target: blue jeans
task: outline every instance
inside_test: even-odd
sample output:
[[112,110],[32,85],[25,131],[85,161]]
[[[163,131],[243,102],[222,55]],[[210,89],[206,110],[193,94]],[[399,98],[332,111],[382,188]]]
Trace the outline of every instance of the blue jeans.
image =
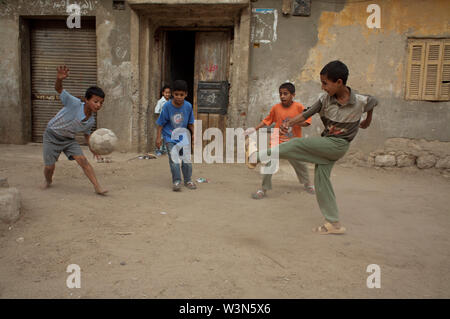
[[[174,183],[181,180],[180,164],[179,161],[176,163],[173,161],[171,153],[176,144],[172,143],[166,143],[167,151],[168,151],[169,163],[171,171],[172,177],[172,182]],[[181,170],[183,174],[184,179],[184,183],[190,182],[191,181],[192,173],[192,163],[188,163],[183,160],[181,163]],[[183,155],[183,150],[181,147],[179,151],[180,157]]]
[[162,143],[160,148],[156,150],[159,151],[161,152],[161,154],[167,153],[167,148],[165,143]]

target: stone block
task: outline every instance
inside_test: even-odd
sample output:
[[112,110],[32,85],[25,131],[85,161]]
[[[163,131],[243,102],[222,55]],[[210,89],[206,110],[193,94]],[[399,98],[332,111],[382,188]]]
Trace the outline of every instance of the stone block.
[[399,167],[410,167],[415,165],[416,157],[411,155],[398,155],[396,158],[398,168]]
[[21,202],[20,192],[15,188],[0,188],[0,220],[6,223],[11,223],[17,220],[20,216]]
[[417,158],[417,167],[423,169],[428,168],[432,168],[435,166],[436,162],[436,157],[433,155],[422,155]]
[[392,155],[379,155],[375,157],[375,166],[384,167],[392,167],[396,165],[396,157]]
[[436,163],[436,166],[434,167],[441,169],[450,169],[450,156],[447,156],[447,157],[439,159]]
[[9,188],[9,184],[8,183],[7,178],[0,177],[0,188]]

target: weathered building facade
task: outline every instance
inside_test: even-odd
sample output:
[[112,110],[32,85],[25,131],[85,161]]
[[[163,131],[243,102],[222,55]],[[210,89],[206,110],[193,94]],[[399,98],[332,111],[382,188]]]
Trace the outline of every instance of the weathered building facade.
[[[435,141],[450,142],[450,104],[449,100],[450,60],[450,2],[446,0],[417,1],[413,0],[373,0],[380,10],[374,19],[368,1],[228,0],[133,0],[124,1],[102,0],[53,1],[41,0],[0,0],[0,93],[0,143],[25,143],[39,140],[39,129],[59,104],[51,89],[56,73],[54,63],[63,63],[73,70],[73,82],[68,81],[66,88],[82,95],[82,85],[95,82],[107,92],[105,103],[97,118],[97,126],[111,128],[120,138],[120,150],[145,151],[153,149],[155,128],[153,111],[162,84],[180,78],[187,80],[190,86],[190,97],[195,106],[197,118],[203,120],[205,127],[247,127],[256,125],[278,101],[278,86],[285,81],[293,82],[297,89],[296,99],[308,107],[321,93],[319,71],[329,61],[339,59],[348,65],[350,72],[348,85],[360,92],[376,96],[380,101],[370,129],[361,131],[352,146],[366,152],[377,149],[387,139],[397,137]],[[227,102],[223,108],[212,111],[202,104],[206,93],[225,94]],[[68,5],[76,3],[81,9],[81,28],[67,29]],[[305,135],[318,135],[322,128],[319,118],[314,118],[313,125],[305,130]],[[379,28],[371,27],[378,17]]]

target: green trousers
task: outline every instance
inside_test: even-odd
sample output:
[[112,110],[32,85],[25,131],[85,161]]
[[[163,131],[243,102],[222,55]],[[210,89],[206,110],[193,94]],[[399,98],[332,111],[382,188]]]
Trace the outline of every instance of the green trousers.
[[[310,137],[308,138],[294,138],[287,142],[281,144],[267,151],[268,155],[274,152],[278,152],[279,158],[283,159],[313,163],[315,164],[315,172],[314,181],[317,201],[320,209],[326,220],[330,222],[335,222],[339,221],[339,215],[334,192],[330,179],[331,171],[336,161],[342,157],[347,151],[349,147],[349,142],[341,138],[329,137]],[[257,153],[258,160],[260,160],[260,155]]]
[[[298,179],[301,184],[310,184],[310,181],[308,169],[305,163],[301,161],[292,159],[288,159],[289,163],[291,164],[294,169]],[[272,188],[272,174],[263,174],[262,189],[265,190],[271,190]],[[269,163],[266,165],[270,165]]]

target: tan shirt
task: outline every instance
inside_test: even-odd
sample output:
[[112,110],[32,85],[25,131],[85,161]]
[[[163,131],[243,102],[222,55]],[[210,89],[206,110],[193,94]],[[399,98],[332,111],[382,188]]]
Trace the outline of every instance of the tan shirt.
[[359,94],[355,91],[348,87],[350,91],[350,96],[349,100],[345,105],[341,105],[337,100],[335,96],[330,96],[325,93],[320,96],[317,102],[303,112],[303,116],[306,120],[310,117],[318,112],[325,127],[325,128],[321,135],[327,137],[336,137],[344,139],[351,143],[358,131],[361,118],[363,113],[372,110],[378,103],[377,99],[371,96]]

